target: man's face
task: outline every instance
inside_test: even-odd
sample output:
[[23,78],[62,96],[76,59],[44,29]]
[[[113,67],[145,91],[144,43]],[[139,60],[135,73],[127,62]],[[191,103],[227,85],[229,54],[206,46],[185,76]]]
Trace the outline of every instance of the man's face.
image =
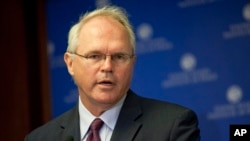
[[[90,62],[91,60],[75,55],[72,57],[69,56],[73,54],[65,53],[65,61],[67,65],[69,73],[73,76],[75,82],[78,87],[81,99],[85,106],[104,105],[108,107],[112,106],[118,102],[126,93],[129,88],[131,82],[134,65],[135,61],[135,57],[129,58],[127,62],[118,64],[108,56],[97,63]],[[128,33],[127,33],[122,25],[117,21],[109,17],[100,16],[92,19],[83,25],[80,32],[79,39],[79,45],[76,51],[77,54],[83,55],[104,54],[108,55],[119,54],[125,54],[132,55],[133,53],[131,45],[129,41]]]

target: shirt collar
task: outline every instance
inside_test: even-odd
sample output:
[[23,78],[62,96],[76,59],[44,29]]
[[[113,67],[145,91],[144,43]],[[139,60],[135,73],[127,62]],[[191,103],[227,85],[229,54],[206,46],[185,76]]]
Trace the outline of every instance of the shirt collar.
[[[126,97],[126,95],[124,95],[118,103],[108,110],[103,113],[99,118],[103,120],[106,126],[112,130],[113,132],[116,123],[122,106]],[[79,96],[79,105],[78,103],[79,110],[80,122],[81,138],[82,138],[87,134],[89,127],[91,123],[96,117],[90,113],[87,109],[82,103]]]

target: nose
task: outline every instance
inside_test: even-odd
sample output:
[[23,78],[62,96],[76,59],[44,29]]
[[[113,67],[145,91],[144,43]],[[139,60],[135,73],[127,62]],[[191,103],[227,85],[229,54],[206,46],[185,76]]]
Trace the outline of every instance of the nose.
[[111,56],[107,55],[104,59],[103,61],[102,68],[101,67],[102,72],[112,72],[113,70],[113,64]]

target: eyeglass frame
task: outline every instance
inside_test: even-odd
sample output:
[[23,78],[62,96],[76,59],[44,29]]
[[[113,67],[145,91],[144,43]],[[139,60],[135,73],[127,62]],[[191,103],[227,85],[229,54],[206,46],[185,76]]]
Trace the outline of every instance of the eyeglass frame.
[[[117,64],[127,64],[125,63],[129,61],[128,60],[135,57],[135,56],[133,53],[132,55],[124,53],[117,53],[109,55],[101,53],[91,53],[93,54],[82,55],[76,52],[67,52],[75,55],[76,55],[80,57],[88,60],[92,60],[93,62],[96,61],[95,63],[98,63],[102,61],[102,60],[106,60],[107,56],[110,56],[111,57],[111,61],[112,61]],[[125,57],[125,60],[122,62],[116,61],[114,60],[114,56],[120,57],[119,56],[119,55]],[[95,61],[93,57],[92,59],[91,56],[94,57],[92,56],[96,55],[100,57],[100,58],[96,60]]]

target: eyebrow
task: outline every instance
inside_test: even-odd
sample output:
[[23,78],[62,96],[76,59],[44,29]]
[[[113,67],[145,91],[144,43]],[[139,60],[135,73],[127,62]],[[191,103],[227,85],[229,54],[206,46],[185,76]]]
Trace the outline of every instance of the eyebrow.
[[[92,51],[88,51],[83,54],[101,54],[102,52],[101,51],[93,50]],[[77,53],[79,53],[78,51]],[[80,54],[81,54],[81,53],[80,52]]]
[[[93,51],[89,51],[83,54],[107,54],[102,52],[102,51],[95,50],[91,50]],[[113,54],[134,54],[132,53],[125,52],[121,51],[117,51],[119,52],[110,53]]]

